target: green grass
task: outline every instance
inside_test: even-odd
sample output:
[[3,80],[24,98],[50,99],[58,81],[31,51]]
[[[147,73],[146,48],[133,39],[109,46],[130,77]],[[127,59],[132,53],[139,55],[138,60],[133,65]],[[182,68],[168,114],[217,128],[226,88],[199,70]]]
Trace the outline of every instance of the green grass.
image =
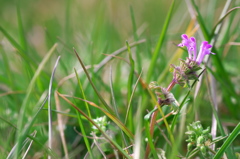
[[[37,1],[23,0],[18,2],[10,1],[1,1],[0,10],[0,121],[0,158],[85,158],[145,158],[174,158],[187,156],[187,125],[200,120],[205,130],[215,122],[211,133],[223,139],[215,143],[215,148],[210,158],[218,159],[223,156],[233,159],[240,153],[240,129],[239,125],[240,117],[240,90],[240,75],[239,24],[240,3],[236,1],[225,0],[198,1],[194,0],[184,1],[77,1]],[[170,64],[179,65],[179,58],[183,59],[187,58],[187,51],[176,46],[181,42],[181,35],[185,33],[196,38],[199,45],[201,41],[206,40],[213,44],[212,52],[217,54],[205,59],[208,64],[199,81],[195,81],[190,89],[175,85],[171,91],[180,105],[181,110],[176,115],[172,115],[169,106],[158,107],[156,103],[157,99],[156,94],[147,87],[153,80],[163,87],[168,87],[172,80],[172,74],[169,70]],[[156,111],[157,123],[153,125],[152,116]],[[106,121],[98,121],[94,120],[106,115]],[[205,158],[200,153],[196,153],[195,157]],[[190,155],[200,151],[195,148]],[[145,154],[148,148],[149,153]]]

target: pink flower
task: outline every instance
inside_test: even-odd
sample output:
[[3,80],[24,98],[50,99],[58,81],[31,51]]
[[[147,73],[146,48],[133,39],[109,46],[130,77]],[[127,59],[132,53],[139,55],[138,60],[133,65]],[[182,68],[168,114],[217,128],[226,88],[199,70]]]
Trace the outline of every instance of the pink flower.
[[205,56],[205,55],[212,54],[216,54],[211,52],[210,48],[212,48],[212,44],[211,46],[207,41],[203,41],[200,47],[200,50],[198,54],[197,55],[197,51],[196,47],[197,49],[196,39],[193,37],[187,38],[189,37],[185,34],[184,34],[180,37],[182,37],[182,41],[178,46],[182,47],[186,46],[188,51],[189,57],[190,60],[195,61],[196,61],[199,66],[202,62]]

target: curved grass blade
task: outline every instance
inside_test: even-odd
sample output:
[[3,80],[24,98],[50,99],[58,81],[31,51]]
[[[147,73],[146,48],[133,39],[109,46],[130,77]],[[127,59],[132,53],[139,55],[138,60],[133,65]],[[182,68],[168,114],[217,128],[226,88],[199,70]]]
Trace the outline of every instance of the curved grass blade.
[[[89,120],[88,121],[92,123],[102,134],[109,142],[109,143],[117,149],[118,149],[121,154],[128,159],[131,159],[131,157],[127,154],[126,153],[120,146],[105,133],[98,125],[99,124],[97,124],[89,117],[81,110],[69,100],[63,95],[59,93],[57,94],[73,107],[80,113],[85,117]],[[108,114],[109,115],[107,111],[104,110],[104,109],[97,106],[100,109],[106,112],[103,113],[107,113],[106,115]],[[89,104],[91,105],[90,102]]]
[[238,123],[238,124],[232,132],[224,142],[222,146],[220,148],[215,155],[213,159],[217,159],[221,158],[221,157],[223,154],[231,144],[234,140],[240,133],[240,123]]
[[[117,115],[117,116],[120,121],[120,115],[119,115],[117,107],[114,93],[112,79],[112,68],[110,65],[110,71],[109,75],[110,81],[110,85],[111,95],[113,103],[113,107],[116,115]],[[121,136],[123,140],[124,146],[125,147],[127,147],[128,143],[127,145],[127,141],[124,134],[122,130],[121,131]],[[127,150],[128,152],[128,149]]]
[[114,92],[113,88],[112,77],[112,68],[110,65],[110,75],[109,73],[110,78],[109,76],[110,82],[110,87],[113,104],[113,107],[116,114],[119,119],[120,119],[120,114],[119,116],[118,109],[116,103]]
[[89,74],[88,74],[87,70],[84,65],[76,50],[74,48],[74,51],[83,69],[89,81],[95,92],[104,106],[111,114],[115,114],[111,107],[109,106],[108,105],[100,94],[95,86],[92,81]]
[[131,109],[132,107],[130,105],[131,101],[129,100],[131,100],[131,96],[133,92],[132,91],[132,87],[133,83],[134,73],[135,63],[132,57],[132,53],[130,47],[128,43],[128,41],[126,41],[126,45],[128,49],[128,52],[130,64],[130,70],[128,80],[128,85],[127,89],[128,89],[127,95],[128,97],[128,101],[127,114],[125,120],[125,125],[127,121],[127,119],[129,119],[128,123],[131,131],[132,129],[133,131],[133,124],[132,109]]
[[[128,128],[117,118],[115,118],[117,117],[113,115],[101,107],[92,102],[76,97],[74,97],[66,95],[61,94],[58,92],[57,92],[64,100],[67,99],[66,101],[70,104],[72,105],[72,103],[65,97],[69,97],[81,100],[82,101],[86,102],[90,105],[99,109],[111,119],[115,124],[119,126],[119,128],[125,132],[130,138],[133,138],[134,136]],[[90,117],[86,117],[87,119]]]
[[[33,124],[36,119],[37,116],[42,109],[46,102],[48,98],[48,96],[46,96],[44,100],[43,100],[41,105],[37,112],[35,114],[32,118],[32,121],[31,119],[29,123],[28,121],[28,124],[21,133],[21,137],[24,139],[27,137],[34,141],[36,140],[33,137],[32,139],[30,135],[28,135],[28,133]],[[18,141],[21,141],[19,140],[18,140],[14,147],[12,149],[10,153],[9,152],[9,156],[11,156],[15,154],[15,156],[18,156],[18,153],[20,149],[18,151],[17,148],[19,147],[19,143],[22,143]],[[19,129],[13,125],[13,127],[17,129],[18,132],[19,130]],[[38,141],[37,143],[40,145],[41,145]],[[7,123],[9,123],[8,121]],[[12,125],[11,123],[10,125]],[[19,131],[18,133],[20,133]],[[51,152],[50,154],[52,154]]]
[[[79,124],[83,137],[85,143],[88,151],[90,155],[91,158],[93,158],[93,153],[89,142],[87,136],[83,125],[82,118],[78,111],[76,110],[78,120]],[[82,85],[77,73],[76,69],[74,69],[78,82],[78,84],[79,86],[84,99],[85,101],[86,99],[84,92],[82,88]],[[84,102],[88,113],[89,118],[92,118],[91,115],[88,104],[86,101]]]
[[[75,110],[77,114],[79,126],[80,126],[81,132],[86,146],[91,158],[93,158],[93,153],[89,142],[84,128],[80,113],[76,110]],[[92,126],[92,123],[91,124]]]
[[148,84],[151,79],[154,69],[155,66],[157,61],[159,52],[162,46],[168,27],[172,14],[174,5],[175,4],[175,0],[173,0],[169,10],[162,30],[156,47],[154,51],[153,55],[149,68],[147,75],[146,83],[147,82]]
[[[78,84],[82,94],[84,100],[86,100],[86,97],[82,87],[82,85],[77,72],[75,68],[74,67],[75,74],[77,78]],[[91,113],[87,102],[84,102],[88,113],[88,115],[91,119]]]
[[[31,143],[29,144],[30,146],[33,140],[29,139],[31,138],[26,138],[21,146],[21,150],[22,150],[26,147],[29,142]],[[16,145],[12,148],[7,157],[7,159],[11,159],[12,158],[17,147],[18,144],[19,143],[15,144]],[[34,138],[36,133],[34,132],[33,132],[33,134],[31,134]],[[21,158],[24,158],[25,154],[24,156]],[[25,155],[27,152],[26,150]]]
[[[42,61],[38,67],[38,68],[35,73],[27,89],[27,93],[25,97],[21,106],[21,109],[19,114],[18,127],[19,130],[16,137],[17,138],[17,142],[19,143],[16,150],[17,153],[15,154],[18,154],[20,148],[19,145],[23,142],[24,138],[22,131],[23,131],[24,117],[25,117],[24,114],[28,105],[29,105],[30,96],[33,90],[33,89],[38,77],[40,74],[44,66],[50,58],[57,46],[57,44],[55,44],[49,51]],[[15,157],[17,157],[16,155]]]
[[141,72],[135,84],[132,92],[128,103],[126,115],[124,124],[125,123],[126,125],[127,121],[129,112],[131,106],[131,102],[136,89],[142,74],[142,72]]
[[[60,57],[59,55],[54,66],[50,80],[48,94],[48,145],[51,150],[52,148],[52,113],[51,108],[52,110],[51,105],[51,98],[52,88],[52,84],[54,76],[58,63],[60,59]],[[48,156],[49,159],[52,157]]]
[[223,21],[229,14],[238,9],[240,9],[240,7],[235,7],[233,8],[228,11],[227,12],[217,23],[213,29],[211,35],[212,38],[213,36],[215,31],[218,25],[222,23]]
[[[134,156],[133,159],[143,159],[144,155],[144,151],[142,151],[144,148],[144,144],[142,144],[146,141],[142,140],[146,137],[145,136],[142,132],[143,128],[143,122],[142,124],[143,117],[142,119],[143,115],[143,110],[139,108],[138,108],[135,116],[134,117],[135,127],[136,127],[134,136],[133,145],[134,143],[133,152]],[[140,96],[139,100],[139,104],[137,105],[141,106],[142,99]]]
[[[27,149],[22,158],[22,159],[26,159],[25,158],[29,151],[31,146],[32,146],[33,140],[31,140],[29,145]],[[37,133],[36,129],[32,134],[32,136],[34,139]]]

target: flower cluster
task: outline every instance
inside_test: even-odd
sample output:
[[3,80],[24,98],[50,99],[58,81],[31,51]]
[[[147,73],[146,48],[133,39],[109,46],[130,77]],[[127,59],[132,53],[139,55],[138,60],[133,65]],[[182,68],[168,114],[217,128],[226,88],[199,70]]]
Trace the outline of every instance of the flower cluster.
[[188,143],[188,152],[189,152],[196,148],[199,150],[204,157],[208,157],[210,155],[209,152],[209,147],[211,143],[212,139],[212,137],[210,131],[210,127],[204,130],[200,122],[201,121],[197,121],[187,126],[188,131],[185,133],[188,135],[188,139],[186,140]]
[[[101,116],[103,117],[100,117],[92,120],[104,131],[108,130],[107,129],[107,125],[109,124],[107,120],[107,117],[105,116]],[[96,126],[93,125],[92,128],[93,132],[98,135],[99,134],[101,134],[99,130]]]
[[198,75],[195,73],[202,68],[198,65],[200,65],[206,55],[213,54],[210,49],[212,46],[207,41],[203,41],[200,47],[200,50],[198,54],[197,53],[197,45],[196,40],[194,37],[190,37],[190,38],[185,34],[183,34],[182,37],[182,41],[178,46],[182,47],[186,46],[189,55],[187,59],[185,60],[181,60],[180,62],[180,66],[171,65],[173,69],[171,70],[173,73],[174,77],[174,81],[178,84],[182,86],[189,86],[189,80],[194,80],[198,79]]
[[197,56],[197,51],[196,47],[197,49],[196,39],[193,37],[187,38],[189,37],[185,34],[183,34],[182,37],[182,41],[178,46],[182,47],[186,46],[188,51],[189,57],[190,60],[194,61],[199,65],[201,64],[205,56],[211,54],[215,54],[211,52],[210,48],[212,48],[212,45],[208,44],[208,42],[207,41],[203,41],[200,47],[200,50]]

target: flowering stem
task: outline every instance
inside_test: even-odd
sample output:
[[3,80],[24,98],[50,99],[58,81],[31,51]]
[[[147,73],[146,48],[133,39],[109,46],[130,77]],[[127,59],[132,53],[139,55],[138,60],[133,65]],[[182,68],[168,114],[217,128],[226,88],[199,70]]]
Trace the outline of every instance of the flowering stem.
[[175,80],[172,80],[172,81],[169,85],[167,89],[167,91],[171,91],[171,90],[175,85],[176,84]]
[[[153,137],[154,127],[154,126],[156,123],[156,118],[158,114],[158,110],[156,109],[155,113],[154,111],[152,115],[151,114],[150,127],[150,133],[151,137]],[[171,91],[171,90],[175,85],[176,84],[175,80],[172,80],[172,81],[167,88],[167,91]],[[147,159],[150,152],[150,146],[148,143],[146,149],[145,158]],[[154,109],[157,108],[158,108],[158,106],[157,104],[154,108]]]

